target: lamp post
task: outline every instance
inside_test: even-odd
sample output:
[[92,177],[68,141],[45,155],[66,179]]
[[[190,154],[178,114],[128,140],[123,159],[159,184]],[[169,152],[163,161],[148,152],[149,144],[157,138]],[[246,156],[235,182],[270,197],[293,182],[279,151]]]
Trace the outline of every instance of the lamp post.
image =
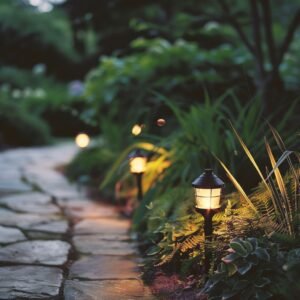
[[[204,225],[205,241],[211,241],[212,239],[213,229],[212,220],[215,213],[217,212],[221,205],[221,201],[222,189],[225,185],[223,181],[213,173],[212,169],[205,169],[205,172],[203,173],[191,183],[195,190],[195,210],[199,213],[204,217]],[[209,247],[205,244],[205,264],[204,266],[206,274],[208,272],[210,267],[211,253]]]
[[142,177],[146,169],[147,157],[147,156],[143,154],[140,150],[134,150],[129,156],[129,162],[130,170],[131,174],[135,175],[137,184],[138,193],[137,197],[138,201],[142,201],[143,197],[142,182]]

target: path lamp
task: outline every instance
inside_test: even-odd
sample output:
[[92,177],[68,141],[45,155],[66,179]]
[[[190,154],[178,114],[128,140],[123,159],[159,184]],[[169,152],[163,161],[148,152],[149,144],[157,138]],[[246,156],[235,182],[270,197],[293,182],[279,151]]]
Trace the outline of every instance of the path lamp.
[[[222,180],[213,173],[212,169],[205,169],[204,173],[203,173],[191,183],[195,190],[195,210],[199,213],[204,217],[204,225],[205,241],[211,241],[213,232],[212,220],[214,215],[219,209],[221,205],[221,200],[222,190],[225,184]],[[208,272],[210,267],[211,252],[206,244],[205,246],[205,264],[204,266],[206,274]]]
[[136,150],[129,154],[129,163],[131,175],[132,174],[136,176],[137,187],[138,189],[138,193],[137,197],[138,201],[142,201],[143,196],[142,183],[142,177],[146,169],[147,160],[147,156],[143,154],[140,150]]
[[90,137],[85,133],[79,133],[75,138],[75,142],[78,147],[83,149],[84,148],[88,147],[90,143]]

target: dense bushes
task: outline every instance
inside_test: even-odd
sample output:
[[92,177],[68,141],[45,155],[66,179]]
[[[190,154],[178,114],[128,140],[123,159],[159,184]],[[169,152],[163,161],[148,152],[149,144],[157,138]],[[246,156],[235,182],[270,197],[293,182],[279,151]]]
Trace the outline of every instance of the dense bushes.
[[79,153],[72,162],[68,166],[67,170],[67,174],[70,179],[74,180],[83,181],[81,180],[88,181],[94,181],[99,184],[101,177],[102,179],[106,171],[111,165],[116,157],[109,149],[105,148],[99,148],[99,146],[94,146]]
[[37,64],[31,71],[10,67],[2,67],[0,71],[0,83],[3,83],[0,90],[0,97],[7,102],[12,103],[25,114],[38,118],[48,126],[51,130],[51,134],[57,136],[73,136],[80,131],[87,131],[91,133],[97,133],[99,128],[88,122],[85,117],[79,114],[84,110],[86,106],[83,100],[82,95],[84,87],[80,81],[76,81],[72,82],[67,86],[50,77],[45,75],[46,70],[46,66],[42,64]]
[[41,145],[46,144],[50,142],[50,134],[49,127],[42,120],[35,116],[30,114],[16,104],[5,99],[0,99],[0,147],[11,146],[18,146]]

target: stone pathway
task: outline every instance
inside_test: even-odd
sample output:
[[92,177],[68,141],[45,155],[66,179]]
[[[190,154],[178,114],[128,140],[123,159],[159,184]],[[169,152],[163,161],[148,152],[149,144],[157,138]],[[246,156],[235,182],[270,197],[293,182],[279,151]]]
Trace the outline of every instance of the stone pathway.
[[0,299],[55,299],[78,300],[115,300],[154,299],[147,288],[142,283],[138,266],[139,259],[136,247],[129,234],[130,222],[120,217],[113,206],[98,202],[94,202],[78,191],[77,187],[70,184],[63,175],[54,169],[66,163],[76,154],[76,148],[70,144],[62,144],[50,147],[12,150],[0,153]]

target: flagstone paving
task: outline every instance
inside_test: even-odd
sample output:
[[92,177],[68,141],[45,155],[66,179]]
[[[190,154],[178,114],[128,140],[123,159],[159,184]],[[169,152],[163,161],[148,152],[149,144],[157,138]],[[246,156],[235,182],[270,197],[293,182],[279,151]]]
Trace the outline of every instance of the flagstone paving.
[[57,169],[69,162],[77,150],[72,144],[60,144],[49,147],[11,150],[0,153],[0,299],[103,300],[118,300],[155,299],[141,281],[138,263],[139,259],[137,247],[129,234],[130,221],[120,217],[114,206],[99,202],[92,202],[76,185],[72,185]]

